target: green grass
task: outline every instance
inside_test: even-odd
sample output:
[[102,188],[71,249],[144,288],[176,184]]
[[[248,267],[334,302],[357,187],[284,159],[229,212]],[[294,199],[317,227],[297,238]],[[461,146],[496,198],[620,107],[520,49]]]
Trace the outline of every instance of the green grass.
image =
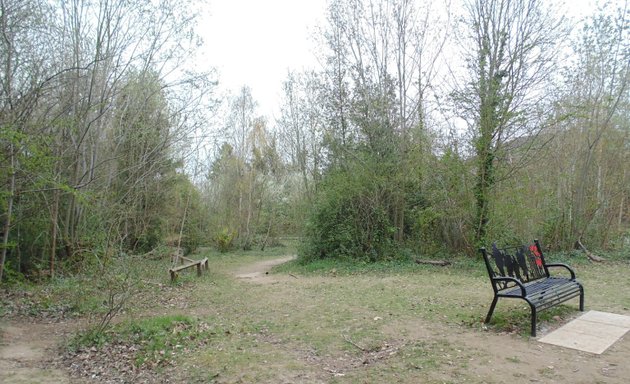
[[340,276],[361,275],[385,275],[408,274],[413,273],[455,269],[463,273],[470,273],[477,276],[485,274],[485,268],[478,260],[461,257],[452,258],[447,260],[452,264],[444,267],[415,263],[416,257],[410,257],[393,260],[371,263],[362,261],[358,262],[351,260],[322,259],[304,264],[299,259],[274,267],[275,273],[295,273],[309,276],[322,275],[336,275]]
[[194,348],[201,341],[204,345],[211,341],[213,336],[223,332],[211,326],[207,323],[184,315],[171,315],[148,318],[138,321],[129,321],[116,326],[112,331],[112,340],[122,342],[135,344],[139,346],[136,360],[138,367],[148,361],[159,361],[171,358],[175,352]]
[[[303,265],[295,261],[276,267],[274,272],[310,277],[317,276],[348,279],[357,275],[371,282],[374,276],[382,276],[378,282],[364,288],[371,301],[364,306],[379,311],[400,309],[400,316],[410,312],[425,320],[442,322],[477,329],[488,329],[492,332],[517,334],[523,337],[529,337],[530,310],[523,300],[500,300],[490,324],[484,325],[483,321],[492,297],[491,287],[482,261],[468,258],[454,258],[451,266],[443,267],[416,264],[412,260],[384,262],[373,264],[354,264],[347,261],[321,260],[311,264]],[[622,287],[630,286],[627,277],[629,262],[617,254],[600,264],[590,262],[583,254],[560,253],[548,255],[549,262],[562,262],[571,265],[576,271],[579,280],[584,282],[587,294],[586,301],[588,309],[610,310],[624,312],[630,309],[630,298]],[[576,314],[577,303],[577,299],[539,313],[538,323],[551,327],[559,325]],[[366,297],[357,297],[360,293],[344,292],[343,294],[360,303],[366,301]],[[609,288],[611,280],[619,283],[618,289]],[[361,283],[351,279],[348,284],[358,287]],[[407,288],[416,289],[416,295],[411,294]],[[426,284],[427,280],[434,281],[438,284]]]
[[[209,270],[199,279],[194,272],[181,274],[176,284],[170,284],[168,273],[169,260],[128,260],[139,285],[133,304],[102,339],[84,339],[81,345],[99,345],[126,341],[138,346],[137,364],[146,365],[167,359],[181,369],[175,382],[329,382],[333,383],[396,382],[487,382],[488,376],[473,377],[471,361],[483,360],[483,353],[466,346],[471,342],[483,344],[486,337],[516,338],[512,342],[528,342],[530,311],[522,300],[500,300],[490,324],[484,325],[483,320],[492,299],[492,292],[482,261],[456,257],[448,267],[419,265],[408,259],[372,264],[326,261],[305,265],[295,261],[274,268],[269,276],[270,282],[257,284],[235,278],[234,271],[245,265],[295,253],[295,247],[291,246],[270,248],[263,252],[257,250],[222,253],[208,250],[192,258],[209,257]],[[586,288],[586,308],[628,314],[630,304],[629,264],[626,259],[613,259],[599,265],[578,258],[549,255],[550,262],[569,262]],[[41,301],[42,306],[63,302],[77,302],[71,291],[82,281],[82,291],[92,294],[98,289],[87,280],[56,281],[48,289],[32,288],[29,300],[38,301],[48,292],[50,297]],[[551,329],[578,314],[576,299],[561,306],[540,313],[539,326]],[[100,295],[95,295],[76,307],[98,316]],[[526,357],[515,353],[500,358],[503,364],[525,366]]]

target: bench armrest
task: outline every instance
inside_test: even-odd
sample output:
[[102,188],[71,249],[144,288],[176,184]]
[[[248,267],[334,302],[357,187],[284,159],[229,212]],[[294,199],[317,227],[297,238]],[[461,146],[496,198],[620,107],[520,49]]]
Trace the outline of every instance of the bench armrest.
[[511,277],[493,277],[492,280],[493,285],[495,289],[496,292],[500,291],[497,288],[496,284],[502,282],[510,282],[514,283],[520,288],[522,296],[525,297],[526,295],[526,289],[524,285],[518,279]]
[[549,263],[551,264],[546,264],[547,267],[558,267],[565,268],[570,273],[572,281],[573,280],[575,280],[576,276],[575,277],[575,273],[571,267],[563,263]]

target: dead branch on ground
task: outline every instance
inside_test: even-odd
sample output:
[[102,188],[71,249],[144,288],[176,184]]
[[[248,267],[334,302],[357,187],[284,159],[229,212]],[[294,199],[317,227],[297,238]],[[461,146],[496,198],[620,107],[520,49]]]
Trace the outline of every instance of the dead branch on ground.
[[594,262],[601,262],[605,261],[605,259],[596,255],[595,255],[586,248],[581,241],[581,239],[576,240],[576,245],[585,253],[589,260],[590,260]]
[[440,266],[447,266],[451,264],[451,262],[444,260],[423,260],[417,259],[416,258],[415,263],[420,264],[424,264]]
[[367,352],[369,351],[354,342],[347,336],[342,334],[343,339],[350,344],[363,352]]

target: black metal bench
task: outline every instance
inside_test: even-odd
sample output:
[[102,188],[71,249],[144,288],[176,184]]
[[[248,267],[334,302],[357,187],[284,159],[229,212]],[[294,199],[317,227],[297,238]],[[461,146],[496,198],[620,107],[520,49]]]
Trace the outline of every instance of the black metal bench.
[[[499,298],[515,298],[525,300],[531,308],[531,336],[536,337],[537,312],[547,309],[575,297],[579,296],[579,310],[584,311],[584,288],[576,279],[574,271],[568,265],[560,263],[546,264],[539,241],[535,239],[534,244],[528,246],[524,245],[499,249],[494,242],[492,246],[492,251],[490,255],[484,247],[480,249],[484,259],[494,293],[494,297],[490,308],[485,320],[485,324],[489,322]],[[569,273],[570,277],[551,276],[549,272],[549,268],[560,268]]]

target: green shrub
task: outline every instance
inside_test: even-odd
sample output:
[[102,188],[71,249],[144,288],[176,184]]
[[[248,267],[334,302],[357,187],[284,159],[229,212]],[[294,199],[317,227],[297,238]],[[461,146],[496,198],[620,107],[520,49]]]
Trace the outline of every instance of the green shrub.
[[215,243],[218,250],[223,253],[228,251],[232,249],[234,244],[235,237],[235,232],[227,228],[223,228],[215,237]]
[[318,197],[313,207],[307,224],[305,241],[298,253],[303,263],[311,260],[328,258],[361,260],[370,262],[394,258],[397,250],[393,237],[397,230],[390,218],[392,192],[387,184],[376,177],[369,177],[362,172],[340,171],[330,175],[320,188]]

